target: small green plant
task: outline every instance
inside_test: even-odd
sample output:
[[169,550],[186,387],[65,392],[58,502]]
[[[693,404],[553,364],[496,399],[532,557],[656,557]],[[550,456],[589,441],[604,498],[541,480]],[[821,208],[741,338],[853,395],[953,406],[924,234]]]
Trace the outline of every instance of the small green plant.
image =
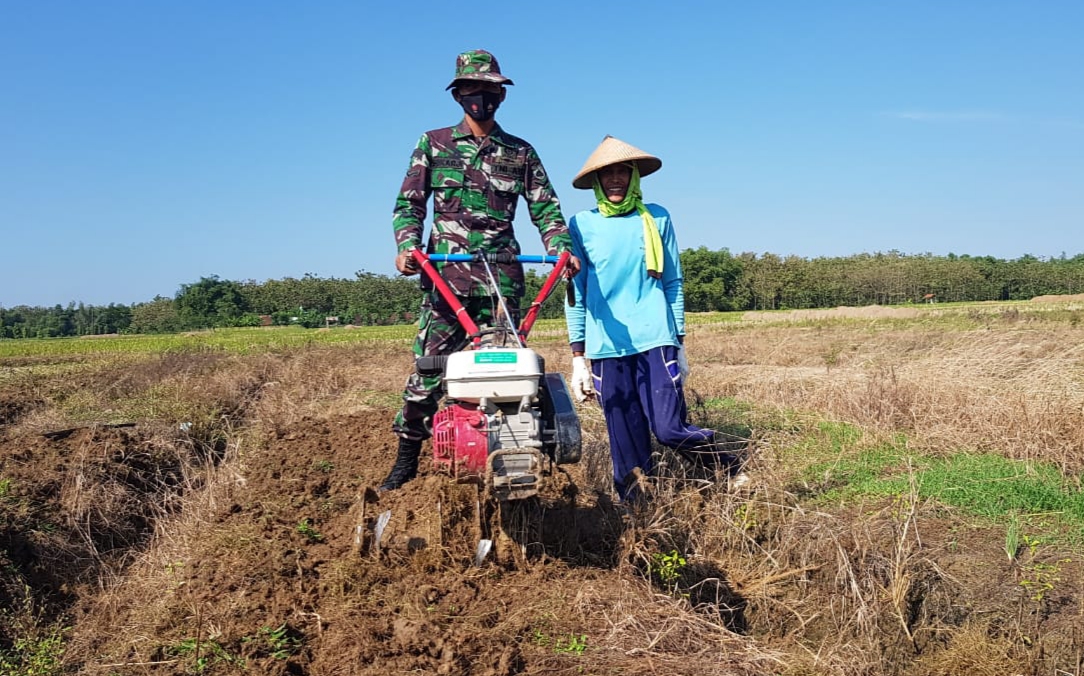
[[12,496],[12,480],[8,478],[0,479],[0,501],[8,501]]
[[1017,512],[1013,511],[1009,513],[1009,522],[1006,530],[1005,547],[1005,551],[1010,562],[1015,560],[1020,547],[1021,532],[1020,531],[1020,523]]
[[684,568],[687,564],[687,560],[676,550],[672,550],[668,553],[657,552],[652,555],[650,572],[656,575],[666,586],[669,592],[673,593],[676,589]]
[[1054,590],[1056,584],[1061,581],[1061,566],[1072,561],[1066,557],[1051,564],[1039,562],[1034,562],[1024,567],[1024,576],[1019,583],[1029,595],[1030,599],[1038,603],[1042,602],[1048,593]]
[[51,522],[42,521],[34,524],[31,529],[34,531],[46,534],[54,533],[58,530],[58,526]]
[[334,464],[327,460],[317,460],[313,462],[313,469],[314,469],[322,473],[330,473],[334,468]]
[[555,640],[553,649],[555,653],[570,653],[578,656],[583,654],[587,648],[587,636],[583,634],[578,635],[570,634],[565,637],[559,637]]
[[323,535],[313,527],[309,519],[303,519],[297,525],[296,530],[298,533],[306,537],[309,541],[314,542],[320,541],[323,539]]
[[56,627],[44,633],[34,633],[16,638],[9,650],[0,649],[0,676],[52,676],[61,673],[61,661],[65,648],[63,633],[69,628]]
[[756,528],[758,524],[756,516],[749,507],[749,503],[742,503],[736,509],[734,515],[734,522],[744,531],[750,531]]
[[1029,556],[1034,557],[1039,547],[1046,542],[1042,536],[1031,536],[1023,533],[1022,538],[1028,549]]
[[839,343],[832,343],[821,355],[826,367],[826,371],[830,372],[833,367],[838,365],[840,356],[844,350],[844,346]]
[[285,623],[276,628],[265,626],[261,627],[255,636],[242,638],[242,642],[256,642],[259,648],[266,650],[270,657],[280,660],[284,660],[296,653],[302,642],[299,638],[291,635]]
[[221,663],[239,663],[239,659],[230,654],[218,643],[212,640],[201,640],[194,638],[188,638],[173,646],[167,648],[167,654],[182,658],[193,657],[189,672],[199,674],[204,673],[207,669]]
[[535,644],[541,646],[546,646],[550,644],[551,640],[549,636],[539,628],[535,628],[532,639]]

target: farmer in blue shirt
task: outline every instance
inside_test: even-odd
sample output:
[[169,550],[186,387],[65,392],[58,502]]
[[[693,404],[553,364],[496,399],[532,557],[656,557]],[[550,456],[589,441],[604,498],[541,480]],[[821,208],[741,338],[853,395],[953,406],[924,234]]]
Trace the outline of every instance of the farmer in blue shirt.
[[581,273],[573,278],[576,303],[564,309],[573,356],[572,391],[580,402],[597,394],[605,415],[613,463],[615,488],[623,501],[636,496],[636,468],[644,475],[652,474],[651,434],[662,444],[713,466],[729,467],[732,487],[748,479],[738,472],[736,458],[720,450],[715,431],[689,424],[682,381],[690,373],[683,346],[685,330],[683,283],[678,246],[669,212],[658,204],[643,204],[639,179],[660,169],[662,160],[608,135],[590,156],[573,181],[574,188],[593,189],[599,207],[576,214],[569,223],[574,255],[581,260]]

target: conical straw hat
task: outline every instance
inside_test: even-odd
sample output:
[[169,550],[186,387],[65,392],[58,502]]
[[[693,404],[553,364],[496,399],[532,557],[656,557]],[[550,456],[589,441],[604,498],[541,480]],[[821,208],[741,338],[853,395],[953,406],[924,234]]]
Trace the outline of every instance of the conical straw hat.
[[635,161],[638,165],[640,176],[646,176],[660,169],[663,164],[660,159],[614,137],[607,135],[600,144],[592,153],[572,182],[574,187],[580,189],[591,189],[593,185],[593,173],[599,169],[612,164]]

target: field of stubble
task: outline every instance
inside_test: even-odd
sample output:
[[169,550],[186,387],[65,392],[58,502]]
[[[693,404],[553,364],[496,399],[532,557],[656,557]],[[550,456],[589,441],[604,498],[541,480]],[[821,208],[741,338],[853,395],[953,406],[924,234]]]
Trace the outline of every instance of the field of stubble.
[[[0,674],[774,674],[787,675],[1081,674],[1084,661],[1084,308],[1080,303],[1055,302],[691,316],[688,337],[690,417],[745,440],[751,484],[739,493],[702,475],[691,477],[661,448],[651,504],[629,515],[613,504],[605,429],[596,406],[579,408],[585,443],[580,464],[558,468],[533,513],[513,515],[541,524],[526,554],[471,565],[474,489],[453,484],[424,461],[420,478],[377,500],[367,489],[379,483],[395,457],[390,425],[410,360],[411,327],[319,330],[236,330],[155,339],[144,337],[0,342]],[[541,322],[531,340],[551,371],[569,372],[569,357],[561,322]],[[381,549],[354,538],[386,510],[392,512]]]

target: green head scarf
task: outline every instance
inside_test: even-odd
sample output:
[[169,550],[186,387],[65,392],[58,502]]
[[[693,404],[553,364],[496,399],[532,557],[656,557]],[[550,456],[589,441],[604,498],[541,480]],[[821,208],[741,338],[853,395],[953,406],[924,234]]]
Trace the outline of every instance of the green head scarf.
[[637,162],[625,163],[625,166],[631,166],[631,177],[625,196],[621,202],[613,203],[607,197],[600,183],[597,171],[593,174],[593,187],[600,214],[605,217],[610,217],[628,214],[635,209],[640,214],[643,224],[645,251],[645,259],[648,275],[656,279],[661,278],[664,265],[663,249],[660,234],[653,218],[643,202],[641,189],[639,168]]

